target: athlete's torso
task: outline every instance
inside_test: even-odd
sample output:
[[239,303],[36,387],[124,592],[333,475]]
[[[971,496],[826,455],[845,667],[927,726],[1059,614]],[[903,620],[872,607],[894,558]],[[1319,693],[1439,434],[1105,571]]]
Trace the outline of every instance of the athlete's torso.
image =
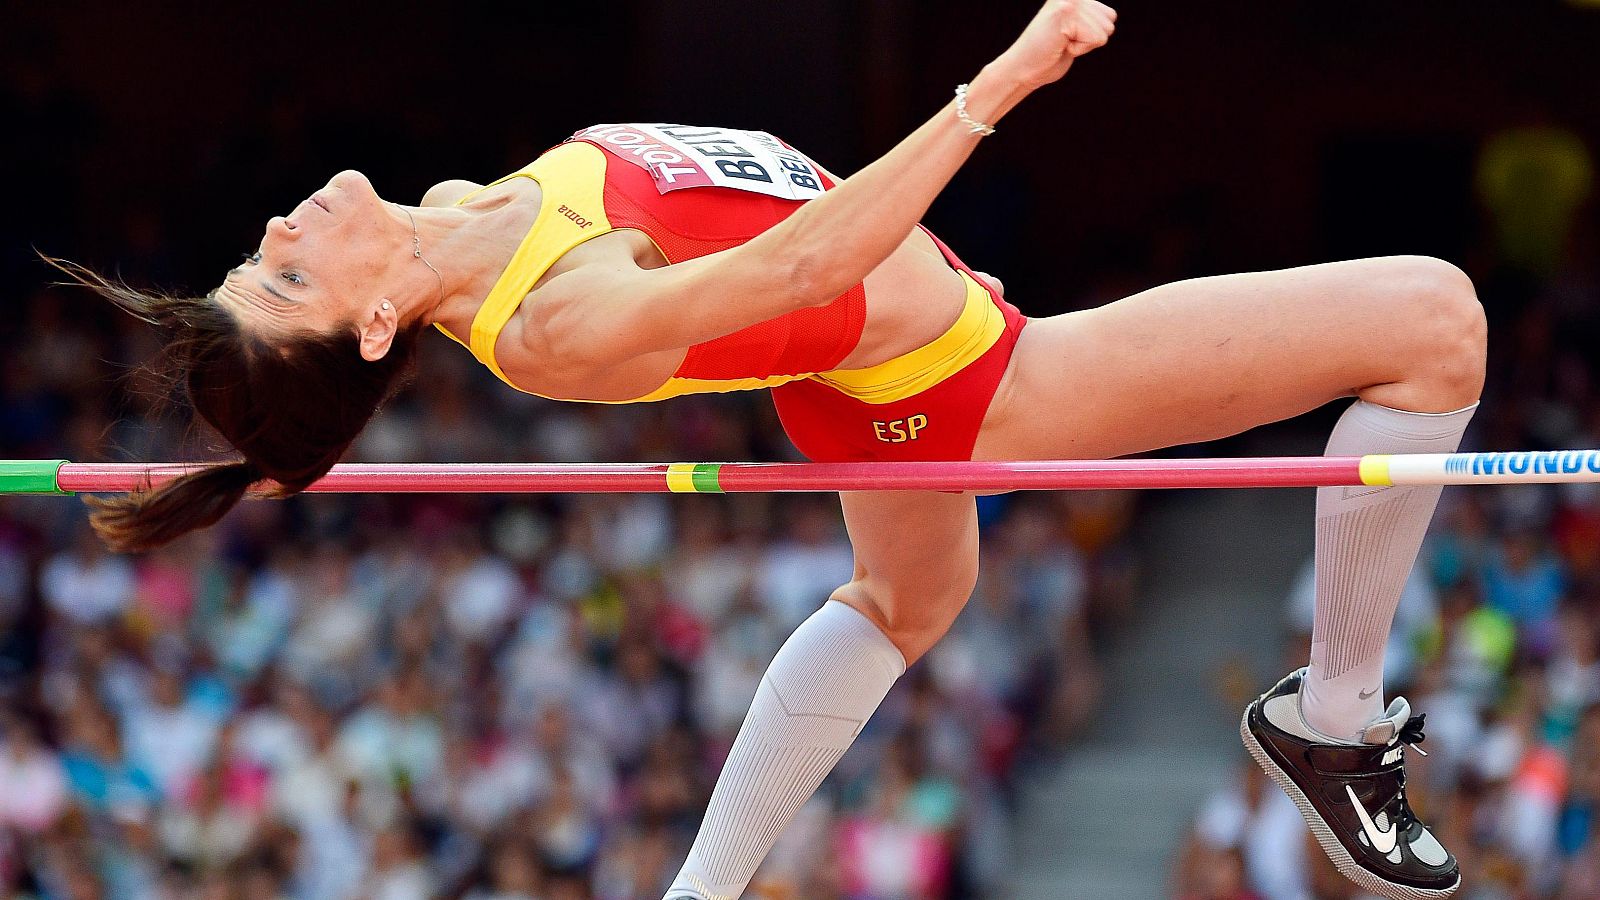
[[[528,333],[541,286],[577,267],[628,265],[653,268],[737,246],[781,221],[830,181],[804,158],[773,142],[777,155],[741,156],[762,151],[754,142],[771,138],[757,133],[664,126],[596,126],[472,197],[471,203],[521,202],[538,210],[525,239],[473,321],[441,320],[442,329],[470,346],[478,357],[518,389],[556,398],[616,402],[656,399],[682,394],[773,386],[815,372],[869,367],[927,344],[952,324],[962,309],[964,285],[930,237],[918,229],[858,287],[825,307],[774,318],[719,339],[611,363],[599,371],[556,370],[537,351],[537,336]],[[771,184],[788,174],[798,186]],[[764,184],[762,163],[773,170]],[[747,181],[759,190],[741,189]]]

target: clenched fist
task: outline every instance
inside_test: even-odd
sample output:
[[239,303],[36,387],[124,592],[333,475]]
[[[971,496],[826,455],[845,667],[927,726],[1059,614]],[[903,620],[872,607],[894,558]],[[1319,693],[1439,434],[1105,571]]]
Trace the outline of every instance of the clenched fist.
[[1075,59],[1105,44],[1115,30],[1116,11],[1098,0],[1049,0],[1029,24],[1013,45],[995,61],[1030,90],[1051,83],[1063,77]]

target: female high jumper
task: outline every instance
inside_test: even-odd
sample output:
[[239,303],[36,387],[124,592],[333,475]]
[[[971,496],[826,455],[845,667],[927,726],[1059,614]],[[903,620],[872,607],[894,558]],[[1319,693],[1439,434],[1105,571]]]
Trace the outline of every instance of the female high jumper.
[[[1005,299],[999,280],[971,270],[918,223],[936,196],[1005,113],[1111,37],[1117,13],[1097,0],[1049,0],[1016,40],[927,122],[873,164],[842,180],[767,133],[721,128],[628,124],[588,127],[517,172],[485,187],[456,179],[435,185],[416,208],[383,201],[360,173],[343,171],[285,216],[269,219],[259,251],[202,299],[150,295],[70,270],[128,311],[171,330],[169,349],[196,408],[243,456],[143,492],[98,501],[93,524],[115,549],[145,550],[218,520],[255,481],[272,479],[291,495],[327,473],[409,369],[420,333],[437,325],[513,388],[556,400],[637,403],[702,392],[769,388],[787,436],[812,461],[1105,458],[1219,438],[1353,396],[1326,446],[1330,455],[1454,452],[1480,395],[1485,363],[1485,322],[1471,282],[1451,264],[1421,256],[1370,259],[1174,282],[1092,310],[1030,319]],[[839,498],[855,555],[854,577],[789,637],[762,680],[668,900],[722,900],[739,896],[778,835],[839,759],[898,677],[942,637],[973,591],[979,561],[975,503],[971,494],[860,492]],[[1438,487],[1320,488],[1315,509],[1317,604],[1310,662],[1247,707],[1241,733],[1256,759],[1295,801],[1338,868],[1371,892],[1406,900],[1445,897],[1459,886],[1458,864],[1414,815],[1404,793],[1404,750],[1422,735],[1403,698],[1384,706],[1380,673],[1391,619],[1439,495]]]

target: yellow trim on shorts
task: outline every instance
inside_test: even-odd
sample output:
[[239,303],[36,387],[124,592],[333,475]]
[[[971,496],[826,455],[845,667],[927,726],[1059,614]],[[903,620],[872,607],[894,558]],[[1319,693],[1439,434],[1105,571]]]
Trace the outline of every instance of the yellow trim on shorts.
[[895,358],[867,368],[832,371],[814,374],[811,378],[864,403],[886,405],[927,390],[960,371],[983,355],[999,340],[1005,329],[1004,314],[986,288],[965,272],[957,270],[967,285],[964,307],[956,322],[943,334],[926,345]]

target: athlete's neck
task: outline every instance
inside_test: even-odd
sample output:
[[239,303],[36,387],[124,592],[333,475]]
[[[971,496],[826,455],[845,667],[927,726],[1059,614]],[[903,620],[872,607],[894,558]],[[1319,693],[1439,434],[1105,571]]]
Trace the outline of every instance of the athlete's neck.
[[407,292],[416,298],[401,308],[402,319],[430,325],[438,322],[463,338],[476,313],[536,218],[542,193],[532,179],[515,179],[460,206],[440,207],[408,207],[414,216],[422,255],[439,271],[439,279],[419,263],[417,277],[426,276],[427,285],[418,284],[419,291]]

